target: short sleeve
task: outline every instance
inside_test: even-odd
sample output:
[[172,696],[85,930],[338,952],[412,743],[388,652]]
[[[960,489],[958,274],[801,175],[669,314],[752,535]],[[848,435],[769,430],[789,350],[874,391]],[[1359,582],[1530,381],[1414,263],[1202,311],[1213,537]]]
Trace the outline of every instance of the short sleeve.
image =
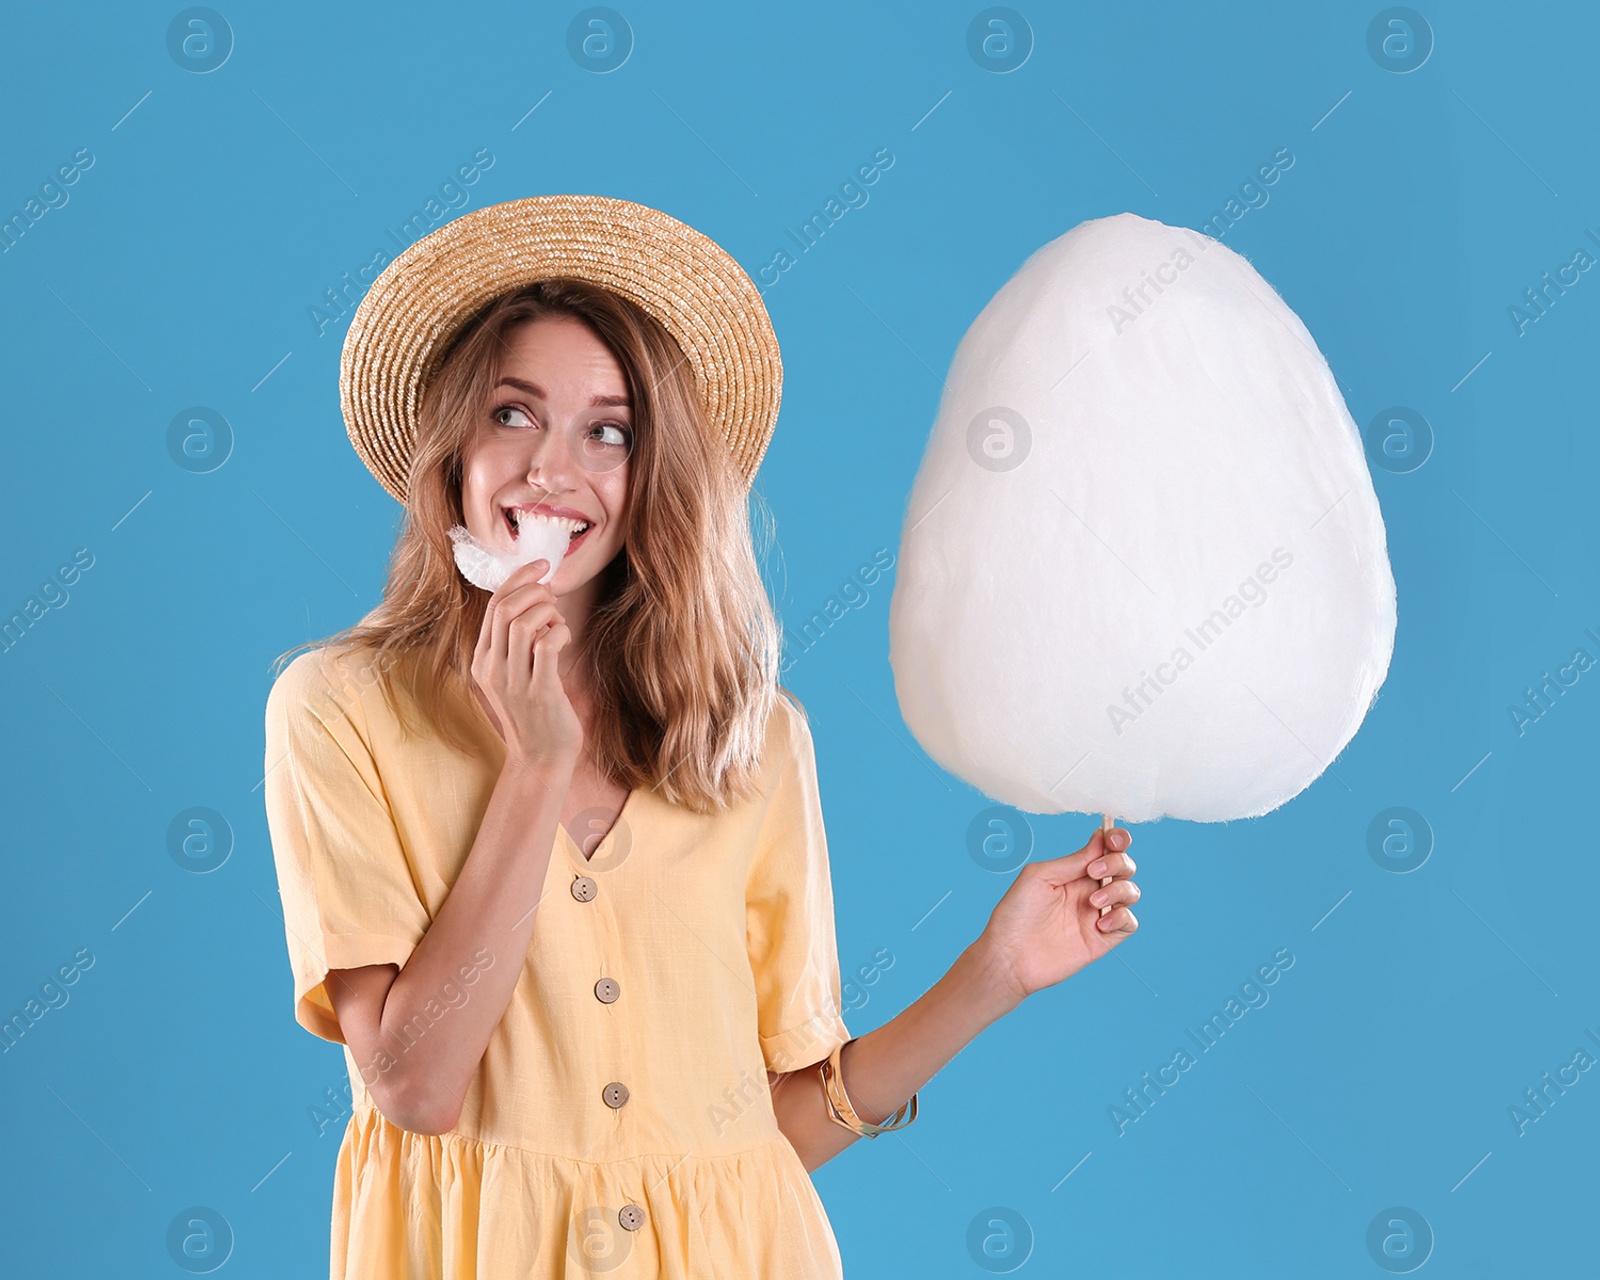
[[403,967],[430,924],[380,779],[356,687],[337,680],[338,660],[314,650],[295,659],[274,682],[266,705],[264,797],[292,973],[295,1020],[315,1035],[337,1043],[346,1043],[324,985],[330,970],[390,962]]
[[748,951],[757,994],[759,1038],[767,1068],[774,1072],[793,1071],[820,1061],[851,1036],[842,1018],[841,991],[830,870],[812,738],[802,711],[780,697],[768,741],[782,755],[752,860],[746,895]]

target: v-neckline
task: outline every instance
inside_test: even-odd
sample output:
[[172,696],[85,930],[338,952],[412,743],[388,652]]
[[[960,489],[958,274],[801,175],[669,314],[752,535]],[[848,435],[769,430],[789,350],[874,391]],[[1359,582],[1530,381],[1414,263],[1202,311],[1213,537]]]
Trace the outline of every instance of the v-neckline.
[[636,807],[635,801],[641,794],[641,789],[637,787],[630,790],[611,825],[603,836],[594,846],[590,854],[585,855],[582,847],[558,818],[557,831],[560,836],[565,838],[579,865],[585,866],[602,873],[617,869],[603,865],[595,865],[595,861],[604,849],[608,854],[616,832]]
[[[577,865],[604,874],[618,868],[595,864],[595,856],[612,844],[618,827],[637,807],[636,802],[642,794],[644,788],[636,787],[630,790],[611,826],[589,855],[585,853],[558,817],[556,829],[558,843],[564,839],[571,852],[571,858]],[[481,703],[474,695],[469,701],[476,714],[475,721],[480,731],[498,751],[498,757],[502,765],[506,757],[505,743],[496,731]]]

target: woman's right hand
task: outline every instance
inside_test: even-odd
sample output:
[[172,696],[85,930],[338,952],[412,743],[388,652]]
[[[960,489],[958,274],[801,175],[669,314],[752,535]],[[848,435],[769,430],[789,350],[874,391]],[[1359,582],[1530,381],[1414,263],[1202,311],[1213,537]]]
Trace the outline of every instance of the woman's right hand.
[[484,616],[470,671],[492,712],[492,717],[511,758],[536,767],[570,771],[579,759],[583,740],[582,724],[567,696],[558,672],[558,656],[572,637],[548,585],[537,581],[548,569],[548,561],[542,560],[518,567],[491,597]]

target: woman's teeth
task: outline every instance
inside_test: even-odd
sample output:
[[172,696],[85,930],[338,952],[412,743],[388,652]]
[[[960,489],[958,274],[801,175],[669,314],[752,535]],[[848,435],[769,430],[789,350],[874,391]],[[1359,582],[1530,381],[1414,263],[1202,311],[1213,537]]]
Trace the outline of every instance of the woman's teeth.
[[566,530],[569,536],[569,543],[576,540],[591,527],[587,522],[560,517],[547,516],[541,513],[515,509],[505,509],[505,515],[514,538],[518,536],[521,525],[531,522],[553,525]]

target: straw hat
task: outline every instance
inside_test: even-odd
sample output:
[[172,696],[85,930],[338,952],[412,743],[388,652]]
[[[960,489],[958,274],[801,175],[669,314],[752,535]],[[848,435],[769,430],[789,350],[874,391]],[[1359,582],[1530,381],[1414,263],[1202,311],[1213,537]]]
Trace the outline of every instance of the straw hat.
[[404,503],[422,393],[456,334],[485,304],[523,285],[558,276],[579,277],[629,298],[658,320],[684,349],[710,422],[721,433],[748,487],[776,426],[783,373],[778,344],[760,293],[744,270],[710,238],[663,212],[631,201],[592,195],[545,195],[510,201],[465,214],[412,244],[381,272],[355,311],[341,351],[340,402],[350,440],[364,463],[391,495]]

